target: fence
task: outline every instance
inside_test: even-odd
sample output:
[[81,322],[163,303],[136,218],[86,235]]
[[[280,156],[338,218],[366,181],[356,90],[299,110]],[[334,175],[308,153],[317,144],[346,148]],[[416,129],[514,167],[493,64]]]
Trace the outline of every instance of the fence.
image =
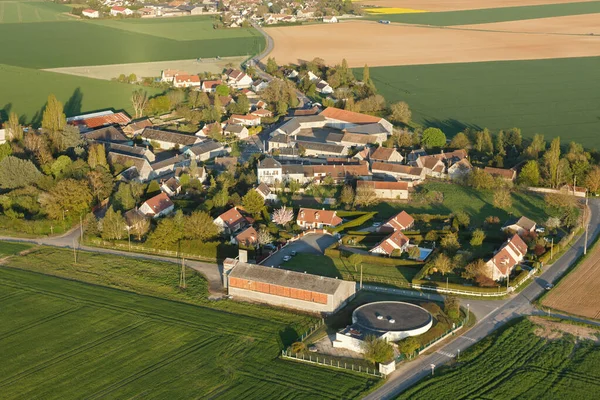
[[301,335],[300,334],[299,340],[302,341],[303,341],[311,335],[317,330],[321,327],[325,325],[324,319],[321,319],[318,323],[312,326],[305,332]]
[[331,358],[308,355],[308,359],[303,353],[297,354],[286,350],[282,350],[282,357],[293,360],[335,368],[349,370],[378,377],[383,377],[384,375],[379,372],[376,368],[363,367],[360,365],[356,366],[351,363],[344,362],[337,360],[335,361]]

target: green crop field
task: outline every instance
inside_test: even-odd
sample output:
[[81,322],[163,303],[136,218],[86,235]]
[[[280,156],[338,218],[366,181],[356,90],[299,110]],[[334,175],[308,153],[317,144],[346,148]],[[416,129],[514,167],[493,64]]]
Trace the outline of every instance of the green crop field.
[[[515,127],[521,128],[525,137],[531,137],[536,133],[542,133],[548,138],[560,136],[566,141],[576,141],[587,147],[600,148],[600,93],[595,84],[600,66],[600,57],[523,61],[509,61],[385,67],[371,68],[370,74],[380,92],[389,102],[406,101],[413,111],[413,120],[425,126],[437,126],[450,136],[469,126],[477,128],[486,127],[494,131]],[[362,70],[356,70],[358,76],[362,75]]]
[[491,23],[509,21],[544,18],[595,13],[600,13],[600,1],[588,2],[526,6],[496,8],[440,12],[417,13],[413,14],[387,14],[371,15],[367,18],[376,20],[385,19],[394,22],[440,26],[454,26],[459,25]]
[[[228,301],[210,302],[194,288],[190,288],[193,294],[183,294],[172,285],[163,285],[166,276],[176,285],[178,267],[174,264],[156,263],[148,261],[133,262],[129,271],[130,259],[81,253],[81,266],[72,266],[67,250],[40,249],[34,256],[18,256],[7,265],[34,269],[94,282],[105,280],[119,286],[129,286],[128,290],[147,292],[150,296],[60,278],[20,269],[0,267],[0,356],[0,389],[3,398],[176,398],[272,399],[358,398],[373,387],[379,380],[349,372],[311,366],[277,358],[283,345],[289,344],[296,332],[295,328],[305,317],[273,309]],[[201,306],[163,299],[168,294],[205,304]],[[193,274],[189,285],[205,287],[205,281]],[[227,312],[216,309],[225,306]]]
[[566,336],[558,340],[548,340],[534,335],[535,325],[527,319],[522,319],[512,326],[488,337],[484,341],[461,354],[458,367],[452,368],[443,368],[436,371],[436,376],[425,380],[406,391],[397,398],[414,400],[435,398],[446,399],[591,399],[597,398],[600,391],[600,372],[597,367],[600,362],[600,347],[592,341],[575,342],[572,336]]
[[[55,94],[65,105],[65,111],[68,116],[84,112],[110,108],[118,110],[123,109],[132,114],[131,100],[131,92],[137,88],[131,85],[108,81],[18,67],[0,64],[0,120],[5,119],[10,111],[14,111],[25,120],[29,122],[41,122],[42,110],[49,94]],[[158,89],[146,88],[150,95],[158,93]]]
[[60,21],[74,19],[64,14],[71,12],[71,7],[64,5],[47,2],[34,2],[12,1],[0,1],[0,24],[37,22],[50,21]]
[[12,242],[8,242],[0,241],[0,256],[7,256],[16,254],[20,252],[28,249],[32,246],[28,245],[30,244]]

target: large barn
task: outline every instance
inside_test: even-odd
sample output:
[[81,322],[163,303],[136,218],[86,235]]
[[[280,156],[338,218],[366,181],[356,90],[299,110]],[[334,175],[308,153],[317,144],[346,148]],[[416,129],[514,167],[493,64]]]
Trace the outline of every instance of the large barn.
[[356,294],[356,283],[337,279],[302,273],[243,262],[236,259],[227,258],[224,262],[224,279],[229,295],[240,298],[276,306],[317,313],[333,313],[346,304]]

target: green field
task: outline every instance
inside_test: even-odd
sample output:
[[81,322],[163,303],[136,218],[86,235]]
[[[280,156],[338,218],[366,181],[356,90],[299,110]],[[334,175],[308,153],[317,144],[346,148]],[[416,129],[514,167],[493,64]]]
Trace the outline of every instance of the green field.
[[526,6],[468,10],[440,12],[414,13],[400,14],[387,14],[371,15],[367,18],[376,20],[385,19],[394,22],[440,26],[449,26],[491,23],[509,21],[544,18],[595,13],[600,13],[600,1],[588,2]]
[[[112,281],[117,286],[131,286],[128,290],[140,289],[154,295],[148,296],[59,278],[19,269],[0,267],[0,353],[3,361],[0,366],[0,389],[3,398],[182,398],[271,399],[358,398],[377,383],[377,379],[347,372],[280,360],[278,356],[283,345],[289,345],[296,333],[295,327],[307,318],[281,311],[228,301],[210,302],[201,294],[188,295],[190,300],[205,303],[200,306],[162,299],[166,291],[177,297],[180,292],[172,285],[159,285],[168,275],[176,285],[178,268],[174,263],[134,262],[123,258],[82,254],[82,266],[70,267],[69,251],[42,249],[42,254],[15,258],[9,265],[27,266],[68,275],[74,279]],[[189,284],[202,286],[203,280],[195,276]],[[228,312],[215,309],[220,307],[230,308]]]
[[48,2],[34,2],[12,1],[0,1],[0,24],[37,22],[52,21],[61,21],[74,19],[64,14],[71,12],[71,7],[64,5]]
[[25,250],[29,249],[31,246],[28,244],[12,242],[8,242],[0,241],[0,256],[6,256],[13,255]]
[[428,378],[403,393],[396,399],[409,399],[413,400],[434,398],[445,399],[595,399],[600,391],[600,372],[597,367],[600,362],[600,347],[592,341],[576,342],[571,335],[558,340],[548,340],[534,335],[535,325],[525,318],[512,326],[488,337],[483,341],[460,355],[459,365],[454,368],[444,368],[436,370],[436,377]]
[[[576,141],[587,147],[600,148],[600,92],[595,84],[600,70],[600,57],[523,61],[509,61],[370,68],[370,74],[380,92],[389,102],[406,101],[413,111],[413,120],[425,126],[436,126],[451,136],[467,127],[483,128],[487,127],[493,131],[515,127],[521,128],[525,137],[531,137],[536,133],[542,133],[548,138],[560,136],[566,141]],[[362,75],[362,70],[355,70],[358,76]]]
[[[10,111],[14,111],[25,120],[29,122],[41,122],[42,110],[49,94],[55,94],[59,100],[63,102],[67,116],[75,115],[79,113],[109,108],[113,108],[117,110],[124,109],[131,114],[133,113],[130,100],[131,94],[137,87],[126,84],[38,70],[4,65],[0,65],[0,120],[5,119]],[[145,88],[151,95],[160,92],[156,89]]]

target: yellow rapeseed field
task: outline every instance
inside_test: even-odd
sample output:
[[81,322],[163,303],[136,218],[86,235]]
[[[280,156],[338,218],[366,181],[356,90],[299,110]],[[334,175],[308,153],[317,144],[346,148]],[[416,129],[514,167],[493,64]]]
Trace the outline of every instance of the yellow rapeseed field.
[[393,14],[416,13],[424,13],[429,11],[424,10],[420,10],[407,8],[385,7],[379,7],[377,8],[365,8],[365,11],[371,14]]

